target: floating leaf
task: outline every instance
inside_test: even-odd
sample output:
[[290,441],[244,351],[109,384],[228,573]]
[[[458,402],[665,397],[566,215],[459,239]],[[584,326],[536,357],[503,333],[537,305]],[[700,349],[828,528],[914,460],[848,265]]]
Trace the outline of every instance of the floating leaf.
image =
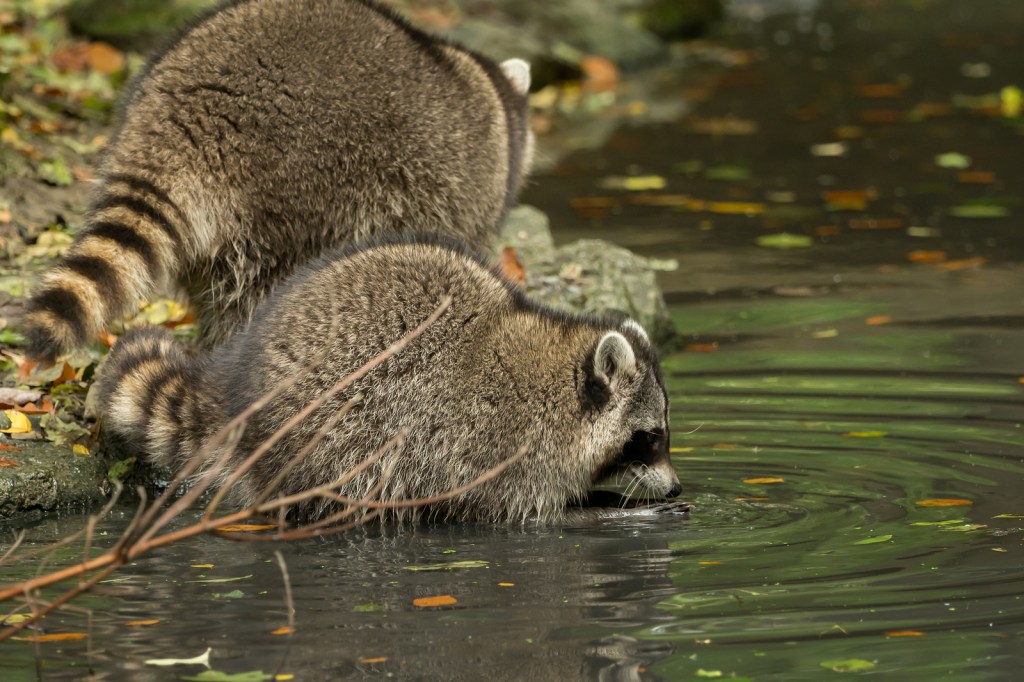
[[646,176],[610,176],[601,181],[601,187],[605,189],[610,189],[634,191],[644,191],[664,189],[667,183],[664,177],[652,175]]
[[151,658],[145,661],[145,666],[210,666],[210,653],[214,648],[208,647],[205,651],[197,656],[189,658]]
[[372,603],[357,604],[352,608],[353,612],[362,613],[372,613],[384,611],[383,605]]
[[295,632],[295,628],[290,626],[282,626],[270,632],[271,635],[282,635],[291,634]]
[[857,545],[865,545],[876,544],[886,542],[893,538],[893,534],[886,534],[882,535],[871,537],[852,543],[852,544]]
[[811,145],[810,152],[813,156],[820,157],[836,157],[845,156],[848,151],[848,145],[845,141],[835,142]]
[[423,608],[428,607],[435,607],[452,605],[458,602],[452,595],[437,595],[439,596],[423,597],[414,599],[412,603],[414,606]]
[[193,568],[197,568],[206,569],[213,568],[215,565],[211,563],[207,563],[203,564],[194,564],[189,566]]
[[953,260],[935,264],[936,268],[943,271],[954,271],[980,267],[984,265],[988,261],[983,257],[973,257],[973,258]]
[[869,670],[875,667],[876,663],[862,659],[844,659],[842,660],[835,660],[823,661],[819,664],[824,668],[839,672],[859,672]]
[[865,318],[865,324],[872,326],[880,326],[889,324],[893,322],[893,318],[888,315],[878,315]]
[[887,631],[883,632],[883,635],[891,637],[915,637],[924,636],[925,633],[919,631],[911,630],[896,630],[892,631]]
[[36,642],[49,642],[70,641],[84,639],[90,636],[86,633],[77,632],[75,633],[57,633],[34,635],[15,638],[21,641]]
[[720,678],[724,675],[721,670],[712,670],[698,669],[696,672],[697,677],[704,678]]
[[233,674],[210,670],[207,670],[193,676],[185,676],[180,679],[190,682],[262,682],[265,680],[275,679],[273,675],[267,674],[260,671],[251,671]]
[[762,247],[780,249],[806,248],[812,246],[812,237],[805,235],[801,235],[786,233],[777,233],[779,234],[764,235],[757,238],[757,244]]
[[147,626],[156,624],[160,622],[160,619],[150,619],[146,620],[139,620],[129,621],[124,624],[127,626],[134,627]]
[[515,583],[505,582],[499,582],[497,585],[500,587],[513,587]]
[[945,251],[931,250],[916,250],[908,253],[907,257],[909,261],[917,263],[940,263],[945,261],[947,257]]
[[364,658],[359,660],[359,664],[374,664],[386,662],[388,659],[388,657],[377,657],[373,658]]
[[776,477],[760,477],[756,478],[743,479],[743,483],[748,484],[771,484],[784,482],[784,478]]
[[957,174],[957,181],[966,184],[991,184],[995,183],[995,174],[988,171],[962,171]]
[[984,219],[1005,217],[1009,215],[1009,209],[1004,206],[996,204],[977,204],[963,204],[950,209],[949,214],[954,217],[965,218]]
[[729,215],[746,215],[750,216],[764,213],[766,209],[766,204],[755,202],[709,202],[706,209],[713,213]]
[[880,431],[860,431],[858,432],[847,432],[843,434],[844,437],[857,438],[881,438],[886,436],[888,432]]
[[422,565],[405,566],[403,570],[414,571],[433,571],[448,570],[468,568],[485,568],[489,566],[489,562],[485,560],[467,560],[461,561]]
[[973,501],[965,499],[955,498],[936,498],[932,499],[927,499],[916,501],[916,506],[929,507],[944,507],[965,506],[969,506],[973,505]]
[[1024,92],[1019,87],[1013,86],[1006,86],[1001,89],[1000,94],[1000,105],[1003,116],[1010,118],[1014,118],[1020,116],[1024,105]]
[[254,577],[250,574],[245,576],[210,579],[200,579],[184,581],[188,583],[225,583],[248,579]]
[[936,165],[943,168],[960,169],[965,169],[969,167],[972,162],[971,158],[963,154],[956,152],[947,152],[936,156],[935,161]]

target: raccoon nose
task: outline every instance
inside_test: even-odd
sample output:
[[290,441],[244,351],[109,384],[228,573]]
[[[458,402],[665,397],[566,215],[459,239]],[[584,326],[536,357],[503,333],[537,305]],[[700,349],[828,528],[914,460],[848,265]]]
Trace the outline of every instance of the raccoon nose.
[[675,498],[679,496],[682,491],[682,487],[680,482],[676,482],[666,494],[666,498]]

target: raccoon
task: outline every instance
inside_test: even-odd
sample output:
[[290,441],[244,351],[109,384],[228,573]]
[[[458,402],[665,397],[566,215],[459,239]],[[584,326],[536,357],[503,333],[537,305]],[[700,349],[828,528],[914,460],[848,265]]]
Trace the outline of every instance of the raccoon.
[[201,345],[215,346],[248,320],[259,301],[297,267],[339,245],[412,224],[427,234],[446,235],[486,249],[516,197],[532,158],[532,137],[527,124],[528,64],[515,58],[498,65],[478,54],[426,34],[371,0],[233,0],[200,20],[151,60],[124,98],[120,125],[98,167],[98,185],[85,226],[59,266],[45,276],[28,304],[24,324],[32,356],[45,359],[85,343],[153,291],[173,287],[186,292],[197,311]]
[[[136,330],[116,343],[98,383],[104,430],[163,465],[178,468],[198,453],[227,422],[276,387],[292,382],[250,419],[225,469],[210,473],[224,483],[233,467],[314,399],[427,319],[446,296],[452,301],[441,317],[406,347],[305,417],[232,486],[231,493],[243,506],[251,503],[349,400],[357,404],[282,478],[277,493],[289,495],[335,481],[404,429],[405,441],[338,489],[353,499],[371,495],[384,502],[434,496],[468,483],[524,448],[525,454],[496,477],[455,498],[416,510],[392,510],[393,517],[500,522],[565,520],[572,507],[586,501],[593,485],[619,475],[651,496],[676,497],[682,489],[669,457],[668,402],[656,352],[642,329],[633,321],[569,315],[532,303],[481,258],[454,244],[395,238],[352,247],[305,268],[263,304],[247,327],[211,354],[191,355],[163,329]],[[320,519],[336,509],[330,500],[319,499],[290,509],[296,519]],[[205,453],[207,470],[223,454],[215,449]]]

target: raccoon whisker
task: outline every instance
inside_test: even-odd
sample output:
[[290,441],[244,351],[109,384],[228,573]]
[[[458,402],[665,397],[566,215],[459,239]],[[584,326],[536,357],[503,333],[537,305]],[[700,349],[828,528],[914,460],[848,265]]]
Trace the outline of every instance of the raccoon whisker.
[[701,429],[704,425],[704,422],[703,422],[699,424],[694,428],[692,430],[683,432],[682,435],[691,435],[695,433]]

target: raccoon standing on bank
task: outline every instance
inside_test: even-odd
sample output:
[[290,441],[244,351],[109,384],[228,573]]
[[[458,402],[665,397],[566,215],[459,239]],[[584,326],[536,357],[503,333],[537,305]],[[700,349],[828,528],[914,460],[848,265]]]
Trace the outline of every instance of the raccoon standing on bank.
[[293,270],[335,246],[405,226],[487,248],[517,194],[533,153],[525,112],[530,67],[519,59],[500,64],[422,32],[371,0],[234,0],[203,18],[153,58],[124,99],[121,123],[98,169],[99,184],[86,224],[61,264],[43,278],[28,306],[24,323],[32,356],[46,358],[85,343],[155,290],[177,287],[187,292],[197,312],[202,344],[210,347],[226,338],[247,321],[258,303]]
[[[116,344],[98,382],[105,428],[165,467],[180,468],[225,424],[259,398],[292,378],[299,378],[250,419],[225,471],[211,472],[223,483],[229,471],[306,405],[427,319],[447,296],[453,301],[439,319],[402,350],[309,415],[272,447],[230,490],[237,502],[249,506],[348,400],[358,402],[291,470],[277,488],[277,494],[290,495],[337,480],[405,428],[405,441],[339,490],[356,500],[369,495],[386,502],[434,496],[468,483],[525,447],[526,454],[495,478],[458,497],[423,510],[394,510],[392,516],[485,521],[564,520],[568,507],[585,499],[594,483],[622,475],[651,497],[677,496],[681,488],[670,461],[667,399],[656,352],[636,322],[567,315],[532,303],[478,258],[446,244],[396,241],[355,247],[307,268],[266,301],[246,328],[210,355],[197,357],[178,344],[164,328],[133,331]],[[319,498],[290,510],[294,518],[320,518],[336,510],[330,500]],[[221,453],[207,454],[208,469]]]

